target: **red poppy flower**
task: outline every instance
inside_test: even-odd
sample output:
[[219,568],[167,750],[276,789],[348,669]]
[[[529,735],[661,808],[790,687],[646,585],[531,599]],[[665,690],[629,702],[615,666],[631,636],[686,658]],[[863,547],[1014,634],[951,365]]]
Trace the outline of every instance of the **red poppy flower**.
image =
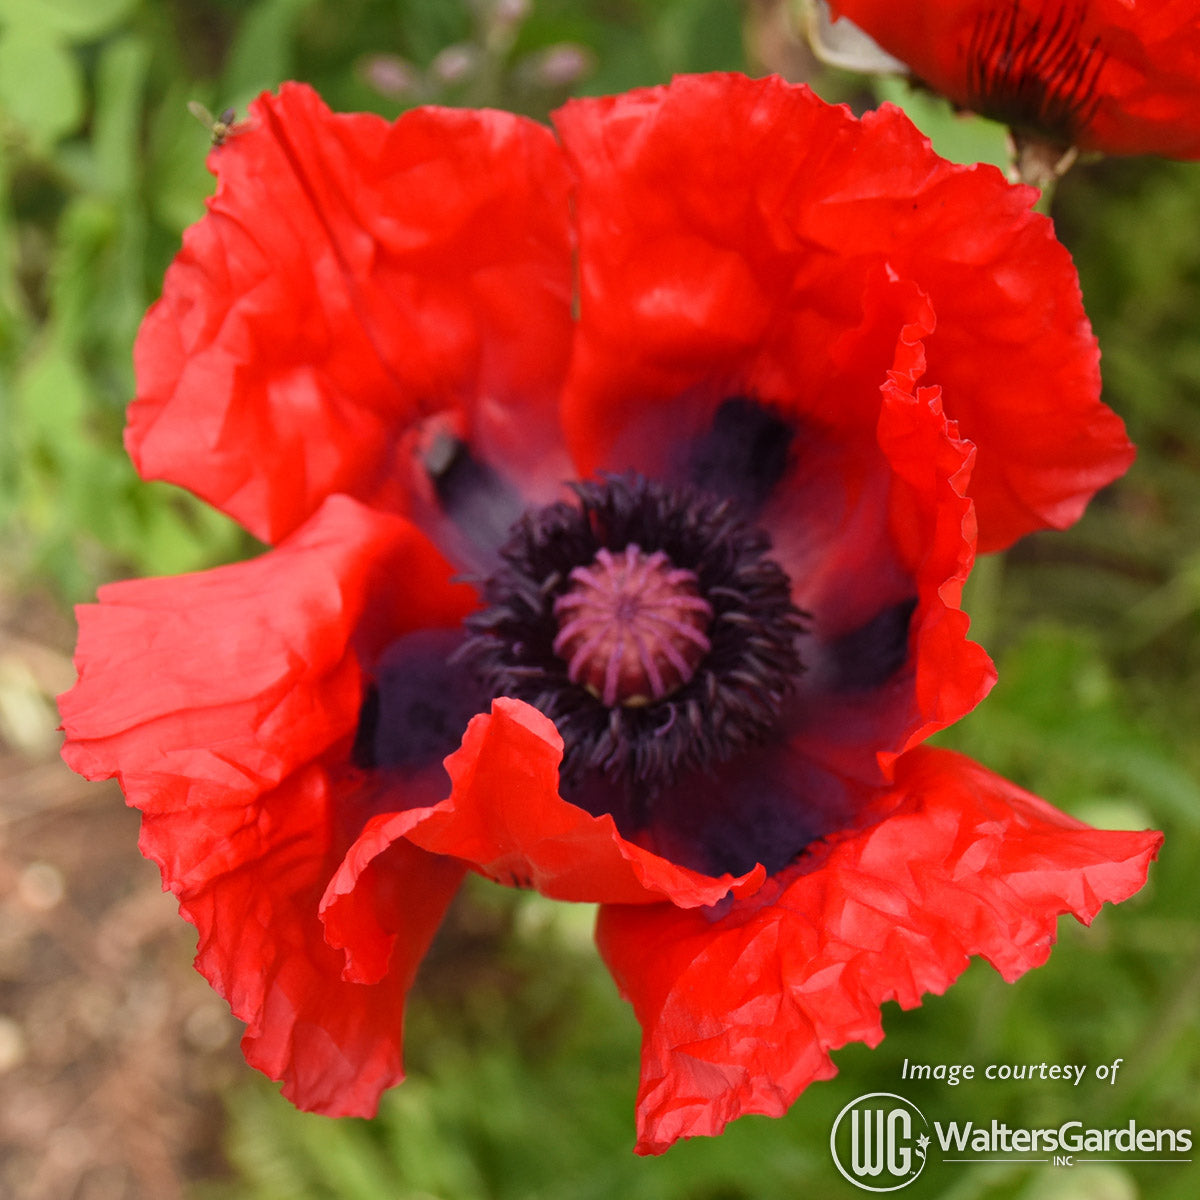
[[835,15],[849,18],[884,48],[907,64],[916,76],[964,107],[1055,143],[1114,154],[1154,154],[1183,159],[1200,158],[1200,21],[1195,0],[937,0],[931,3],[895,3],[888,0],[828,0]]
[[[402,1005],[421,958],[465,871],[602,906],[602,948],[647,1030],[641,1149],[719,1127],[740,1111],[780,1111],[848,1039],[878,1039],[878,1003],[942,988],[978,952],[1011,977],[1045,957],[1059,912],[1084,918],[1141,886],[1159,835],[1090,831],[955,756],[916,745],[978,703],[994,676],[957,605],[976,548],[976,502],[992,545],[1072,517],[1130,458],[1120,423],[1096,401],[1096,355],[1068,256],[998,172],[943,163],[896,109],[858,120],[781,81],[711,75],[617,98],[571,102],[550,129],[504,113],[417,109],[395,121],[332,114],[301,85],[258,100],[247,125],[212,154],[221,183],[207,217],[192,229],[138,340],[128,443],[141,471],[188,485],[277,545],[258,559],[191,576],[115,584],[80,613],[79,684],[61,699],[68,763],[88,777],[116,776],[144,817],[142,844],[200,933],[198,965],[247,1023],[244,1053],[299,1105],[331,1114],[371,1113],[383,1088],[400,1080]],[[779,1042],[756,1044],[756,1027],[782,1012]]]

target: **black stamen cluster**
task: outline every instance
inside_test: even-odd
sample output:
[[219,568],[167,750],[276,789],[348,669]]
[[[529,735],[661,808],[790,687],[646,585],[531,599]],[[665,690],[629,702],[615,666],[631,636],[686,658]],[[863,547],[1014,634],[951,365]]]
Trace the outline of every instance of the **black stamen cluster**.
[[[523,516],[500,551],[503,564],[483,585],[484,608],[468,619],[468,639],[461,652],[493,695],[515,696],[532,704],[554,721],[566,744],[562,776],[565,789],[596,773],[641,795],[651,796],[684,772],[723,762],[771,732],[802,668],[796,645],[805,615],[792,604],[789,578],[769,556],[769,537],[741,521],[734,506],[687,486],[669,487],[632,474],[572,485],[579,503],[560,502]],[[712,644],[690,681],[645,707],[606,706],[596,695],[568,680],[566,663],[552,650],[559,626],[553,609],[575,567],[589,565],[601,548],[616,552],[632,544],[649,554],[661,549],[675,566],[692,571],[713,614],[707,634]]]
[[1031,21],[1021,14],[1018,3],[1006,8],[985,9],[974,26],[968,48],[967,103],[974,110],[1016,128],[1061,140],[1070,146],[1094,116],[1099,100],[1095,89],[1107,56],[1100,48],[1098,38],[1084,44],[1079,37],[1084,17],[1084,5],[1060,5],[1051,20],[1048,14],[1038,15]]

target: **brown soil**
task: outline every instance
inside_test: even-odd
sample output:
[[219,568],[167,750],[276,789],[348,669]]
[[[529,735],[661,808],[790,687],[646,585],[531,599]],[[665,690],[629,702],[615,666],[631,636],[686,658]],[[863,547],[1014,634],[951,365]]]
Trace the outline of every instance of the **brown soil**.
[[113,784],[90,784],[72,775],[59,760],[53,696],[74,679],[67,650],[73,636],[71,621],[55,614],[50,601],[0,599],[0,1195],[18,1200],[170,1200],[183,1196],[187,1183],[222,1175],[220,1090],[238,1068],[238,1024],[191,966],[195,933],[178,918],[174,899],[160,890],[157,870],[136,852],[138,821]]

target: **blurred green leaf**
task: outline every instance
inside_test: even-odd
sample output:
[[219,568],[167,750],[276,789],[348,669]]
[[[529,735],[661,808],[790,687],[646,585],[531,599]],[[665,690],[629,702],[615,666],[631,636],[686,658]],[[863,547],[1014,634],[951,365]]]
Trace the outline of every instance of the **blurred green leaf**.
[[737,7],[728,0],[670,0],[659,7],[655,17],[655,37],[663,64],[670,73],[736,70],[745,66],[742,43],[741,15]]
[[138,35],[128,34],[106,44],[101,50],[96,71],[96,100],[92,140],[99,186],[109,195],[122,197],[126,203],[132,203],[139,172],[138,164],[141,138],[141,116],[144,105],[144,94],[152,51],[146,41]]
[[9,24],[16,28],[50,32],[65,39],[82,42],[96,37],[113,28],[123,20],[137,4],[137,0],[0,0],[0,23]]
[[10,195],[12,155],[0,137],[0,362],[10,358],[18,347],[24,343],[28,328],[28,316],[18,276],[19,252],[19,228],[13,217]]
[[82,74],[76,61],[66,46],[53,34],[41,29],[14,25],[0,31],[0,108],[38,144],[49,146],[76,128],[82,120],[84,105]]
[[14,391],[16,407],[13,435],[24,455],[31,463],[64,463],[79,458],[78,432],[83,428],[83,419],[88,407],[88,388],[85,376],[64,352],[58,340],[48,336],[28,358],[17,378]]
[[1007,130],[1003,126],[975,115],[956,111],[943,97],[911,86],[905,79],[894,76],[880,76],[874,82],[874,89],[879,99],[900,106],[912,121],[931,141],[936,152],[952,161],[962,163],[989,163],[1007,172],[1011,161]]
[[93,341],[96,322],[105,316],[105,308],[97,306],[97,290],[102,289],[103,299],[108,303],[121,294],[106,270],[111,266],[109,252],[117,235],[120,215],[112,203],[104,198],[84,195],[74,200],[68,205],[59,222],[58,251],[51,280],[51,301],[55,319],[56,335],[61,344],[77,348]]
[[1102,799],[1142,814],[1141,826],[1154,825],[1166,814],[1200,827],[1200,783],[1179,763],[1176,750],[1124,707],[1123,693],[1104,656],[1097,636],[1044,619],[1023,629],[1006,652],[998,657],[999,683],[978,709],[938,739],[974,756],[990,768],[1068,808]]
[[243,103],[263,90],[273,89],[292,75],[293,53],[297,24],[313,0],[261,0],[246,15],[237,32],[222,80],[222,86],[228,98],[220,103],[217,111],[229,105]]

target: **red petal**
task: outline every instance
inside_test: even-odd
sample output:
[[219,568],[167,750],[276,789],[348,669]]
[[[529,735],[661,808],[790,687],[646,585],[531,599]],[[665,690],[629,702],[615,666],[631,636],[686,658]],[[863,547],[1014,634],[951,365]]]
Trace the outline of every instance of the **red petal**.
[[[1200,87],[1200,25],[1194,0],[1089,0],[1082,4],[1060,7],[1066,16],[1080,15],[1075,42],[1094,61],[1101,59],[1088,93],[1095,110],[1077,139],[1080,147],[1117,154],[1156,154],[1187,159],[1200,158],[1200,113],[1194,100]],[[888,51],[903,60],[926,83],[963,105],[970,105],[970,54],[973,32],[980,19],[995,15],[998,5],[977,0],[939,0],[939,4],[892,2],[888,0],[829,0],[835,13],[850,18]],[[1056,15],[1042,0],[1008,0],[1003,9],[1020,11],[1030,20]],[[1045,56],[1051,65],[1061,59]]]
[[379,816],[366,826],[333,880],[323,906],[333,942],[346,948],[348,971],[369,973],[386,935],[382,918],[360,922],[346,916],[349,904],[370,908],[374,898],[358,896],[366,872],[388,870],[381,856],[392,855],[401,838],[436,855],[454,856],[501,883],[530,887],[555,899],[638,905],[665,899],[682,908],[716,904],[730,894],[746,896],[762,884],[765,873],[759,865],[742,877],[713,877],[679,866],[622,838],[609,814],[597,818],[560,798],[557,789],[562,742],[553,724],[533,707],[508,697],[494,700],[491,713],[472,719],[459,750],[444,761],[453,782],[450,797],[440,804]]
[[888,519],[893,542],[917,583],[919,601],[911,631],[915,702],[914,724],[903,748],[910,747],[965,715],[989,692],[997,676],[984,649],[966,638],[970,618],[960,609],[962,589],[975,558],[976,516],[968,491],[975,456],[973,446],[958,439],[956,427],[946,425],[938,390],[921,388],[913,397],[894,384],[885,387],[878,434],[881,447],[897,474],[888,501]]
[[[450,567],[405,520],[375,514],[344,498],[332,498],[314,520],[277,551],[252,560],[193,575],[124,582],[100,589],[100,604],[79,607],[78,684],[60,698],[68,765],[91,779],[119,774],[131,786],[154,782],[153,804],[168,807],[193,803],[209,790],[228,801],[254,797],[354,732],[362,697],[358,657],[412,629],[457,623],[475,604],[471,588],[449,583]],[[397,589],[396,578],[419,584]]]
[[879,800],[900,806],[875,825],[834,841],[716,919],[666,906],[602,908],[597,936],[602,952],[643,1027],[642,1080],[638,1100],[639,1153],[660,1153],[678,1138],[719,1133],[729,1121],[748,1112],[780,1115],[808,1084],[836,1072],[827,1052],[855,1040],[874,1045],[883,1037],[879,1006],[888,999],[913,1008],[925,992],[942,993],[974,955],[983,955],[1010,981],[1047,959],[1062,912],[1089,923],[1104,901],[1121,901],[1140,889],[1163,837],[1154,833],[1093,830],[969,761],[947,751],[918,749],[898,760],[896,794]]
[[344,492],[373,504],[402,510],[407,506],[405,430],[436,412],[457,413],[476,450],[519,472],[543,472],[557,449],[556,404],[570,339],[570,261],[566,174],[551,132],[527,119],[492,111],[416,109],[392,124],[370,114],[332,114],[309,87],[292,84],[253,103],[250,121],[211,156],[220,182],[207,216],[190,230],[134,348],[139,390],[129,414],[128,447],[142,475],[180,483],[223,509],[264,540],[275,541],[304,521],[331,492]]
[[1025,532],[1076,520],[1092,493],[1126,469],[1132,454],[1119,419],[1099,402],[1098,357],[1071,262],[1046,219],[1028,211],[1036,193],[1007,185],[996,170],[943,162],[899,110],[887,109],[859,120],[780,80],[707,75],[617,97],[572,101],[555,116],[567,156],[578,178],[582,316],[565,407],[568,439],[577,458],[589,467],[611,462],[621,430],[683,395],[700,409],[742,389],[788,412],[820,418],[871,402],[888,366],[895,339],[874,341],[874,354],[853,363],[831,361],[839,337],[860,325],[869,278],[885,270],[920,287],[937,313],[937,329],[927,338],[927,382],[941,386],[948,414],[981,449],[973,485],[984,549],[1006,545]]
[[317,912],[325,882],[337,864],[329,841],[346,797],[332,790],[325,772],[315,767],[298,772],[247,808],[207,806],[202,812],[148,812],[144,818],[141,850],[162,865],[165,881],[178,896],[181,914],[200,931],[196,966],[228,1000],[234,1015],[248,1023],[241,1047],[249,1064],[283,1083],[283,1095],[300,1108],[333,1116],[371,1116],[383,1090],[403,1081],[402,1030],[406,993],[462,875],[461,865],[406,847],[404,876],[388,881],[394,933],[385,972],[374,986],[344,981],[342,955],[328,944]]
[[[989,692],[996,675],[987,653],[967,639],[968,617],[960,610],[961,590],[974,561],[976,524],[968,487],[975,450],[944,417],[938,389],[913,387],[923,364],[920,339],[933,324],[926,302],[908,285],[893,283],[870,291],[872,307],[896,306],[893,324],[905,298],[919,318],[903,326],[894,350],[894,363],[879,393],[873,420],[875,446],[841,429],[827,436],[813,426],[803,429],[803,466],[763,516],[778,555],[794,581],[796,603],[812,616],[804,654],[806,671],[799,681],[792,748],[843,777],[878,784],[894,756],[963,716]],[[841,636],[852,633],[878,613],[914,598],[917,604],[909,624],[907,663],[898,673],[869,687],[842,687],[828,659]],[[858,330],[844,348],[861,347],[865,339]]]
[[457,859],[430,854],[391,832],[392,825],[404,825],[406,817],[415,823],[427,809],[421,808],[393,816],[376,816],[368,822],[329,883],[319,907],[328,945],[346,951],[342,977],[355,983],[374,984],[385,978],[393,961],[411,964],[414,972],[429,942],[423,931],[433,934],[442,914],[439,897],[454,892],[467,870],[466,864]]
[[[317,904],[361,818],[351,786],[333,782],[328,765],[344,758],[358,719],[362,685],[358,654],[409,629],[458,621],[474,600],[470,590],[448,583],[449,567],[407,523],[335,497],[291,539],[259,559],[197,575],[117,584],[101,591],[101,604],[80,609],[79,684],[60,699],[69,765],[91,778],[118,777],[129,802],[143,811],[142,851],[157,862],[184,915],[200,931],[197,965],[248,1025],[243,1046],[249,1062],[285,1083],[285,1094],[300,1106],[337,1114],[371,1112],[382,1089],[400,1079],[400,1029],[404,993],[462,871],[411,848],[396,898],[405,919],[387,974],[375,988],[341,982],[342,956],[326,944]],[[420,587],[393,589],[396,577],[419,581]]]

